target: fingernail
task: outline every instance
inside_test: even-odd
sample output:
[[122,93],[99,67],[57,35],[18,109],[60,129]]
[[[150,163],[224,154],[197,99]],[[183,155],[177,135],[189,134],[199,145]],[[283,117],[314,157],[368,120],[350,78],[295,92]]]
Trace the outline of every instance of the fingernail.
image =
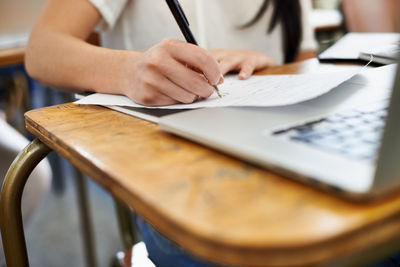
[[219,85],[220,84],[224,83],[224,77],[221,75],[219,79],[217,84]]
[[242,79],[246,79],[250,76],[248,75],[250,74],[242,72],[239,74],[239,78]]

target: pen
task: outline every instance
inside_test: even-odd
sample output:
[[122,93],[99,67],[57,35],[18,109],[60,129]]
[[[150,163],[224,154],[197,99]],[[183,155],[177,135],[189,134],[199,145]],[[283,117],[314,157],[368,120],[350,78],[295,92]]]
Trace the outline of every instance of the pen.
[[[178,1],[179,0],[166,0],[167,3],[179,27],[187,42],[196,45],[198,45],[189,27],[189,23],[187,18],[183,10]],[[222,98],[222,96],[217,86],[218,85],[213,85],[214,88],[219,97]]]

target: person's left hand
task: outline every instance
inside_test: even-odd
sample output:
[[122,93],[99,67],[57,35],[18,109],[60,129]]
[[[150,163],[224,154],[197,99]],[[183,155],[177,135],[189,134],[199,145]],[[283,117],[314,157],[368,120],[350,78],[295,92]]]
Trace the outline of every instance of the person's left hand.
[[235,71],[239,72],[238,77],[242,80],[248,79],[255,71],[268,67],[275,65],[275,61],[267,55],[259,51],[251,50],[236,50],[220,49],[210,50],[210,51],[217,61],[219,63],[220,69],[223,75],[231,71]]

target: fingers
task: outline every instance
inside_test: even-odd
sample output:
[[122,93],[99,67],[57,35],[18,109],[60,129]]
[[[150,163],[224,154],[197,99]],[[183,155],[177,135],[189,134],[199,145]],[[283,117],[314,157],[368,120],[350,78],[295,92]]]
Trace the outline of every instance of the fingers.
[[149,89],[150,90],[142,91],[143,94],[139,95],[132,96],[128,95],[128,97],[132,99],[135,102],[142,105],[149,106],[160,106],[171,105],[179,103],[177,100],[173,99],[170,97],[159,92],[158,91]]
[[164,106],[177,104],[180,102],[173,99],[170,97],[160,93],[157,97],[157,100],[153,102],[145,104],[143,105],[154,106]]
[[222,74],[220,78],[220,79],[217,84],[218,85],[225,83],[224,82],[224,78]]
[[164,79],[162,83],[156,85],[158,86],[157,90],[175,100],[181,103],[190,104],[188,103],[193,103],[198,98],[198,94],[193,93],[186,90],[180,86],[173,82],[167,79]]
[[270,57],[263,53],[259,51],[245,50],[233,50],[219,49],[217,50],[211,50],[211,52],[216,59],[219,63],[221,71],[224,75],[231,71],[238,71],[239,79],[247,79],[256,71],[267,67],[274,66],[275,64],[274,60]]
[[220,69],[223,75],[224,75],[231,71],[235,71],[239,70],[240,58],[236,57],[226,57],[228,58],[224,58],[219,61]]
[[267,55],[266,64],[265,62],[266,66],[271,67],[277,66],[277,65],[274,59],[268,56]]
[[[213,92],[213,87],[209,83],[203,74],[197,72],[185,66],[181,63],[171,59],[164,64],[160,66],[160,72],[172,82],[181,88],[187,91],[187,94],[196,95],[200,96],[204,98],[208,98]],[[180,100],[178,99],[173,96],[175,99]]]
[[207,51],[195,45],[189,44],[185,42],[177,40],[167,39],[160,44],[171,53],[172,57],[176,59],[179,62],[185,63],[193,67],[203,73],[210,85],[214,85],[218,83],[222,74],[221,73],[218,63],[212,55]]
[[137,97],[142,104],[153,106],[158,105],[162,105],[166,103],[170,104],[181,103],[193,103],[197,99],[197,95],[188,91],[171,81],[167,78],[161,73],[157,72],[151,72],[143,77],[142,86],[142,91]]
[[241,66],[238,76],[239,79],[241,80],[245,80],[249,78],[253,73],[256,67],[256,64],[252,61],[245,61]]

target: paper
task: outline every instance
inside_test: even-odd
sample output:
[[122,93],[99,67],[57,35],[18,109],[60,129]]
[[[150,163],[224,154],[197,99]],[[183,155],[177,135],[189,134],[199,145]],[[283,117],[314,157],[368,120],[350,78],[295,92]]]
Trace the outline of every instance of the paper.
[[93,94],[75,102],[77,104],[111,105],[120,106],[151,108],[176,109],[191,109],[209,107],[263,107],[280,106],[294,104],[315,98],[326,93],[352,77],[361,70],[346,71],[314,74],[280,75],[253,76],[249,79],[244,81],[239,80],[234,76],[226,77],[224,84],[218,86],[223,96],[220,99],[215,92],[210,97],[191,104],[179,104],[167,106],[153,107],[147,107],[135,103],[125,96],[104,94]]
[[11,48],[18,47],[26,46],[27,43],[29,38],[29,33],[22,33],[20,34],[16,34],[0,35],[0,49],[7,49]]
[[396,33],[348,33],[333,45],[319,55],[318,58],[321,60],[355,60],[359,59],[360,52],[368,51],[372,49],[382,48],[391,44],[396,43],[400,40],[400,34]]

